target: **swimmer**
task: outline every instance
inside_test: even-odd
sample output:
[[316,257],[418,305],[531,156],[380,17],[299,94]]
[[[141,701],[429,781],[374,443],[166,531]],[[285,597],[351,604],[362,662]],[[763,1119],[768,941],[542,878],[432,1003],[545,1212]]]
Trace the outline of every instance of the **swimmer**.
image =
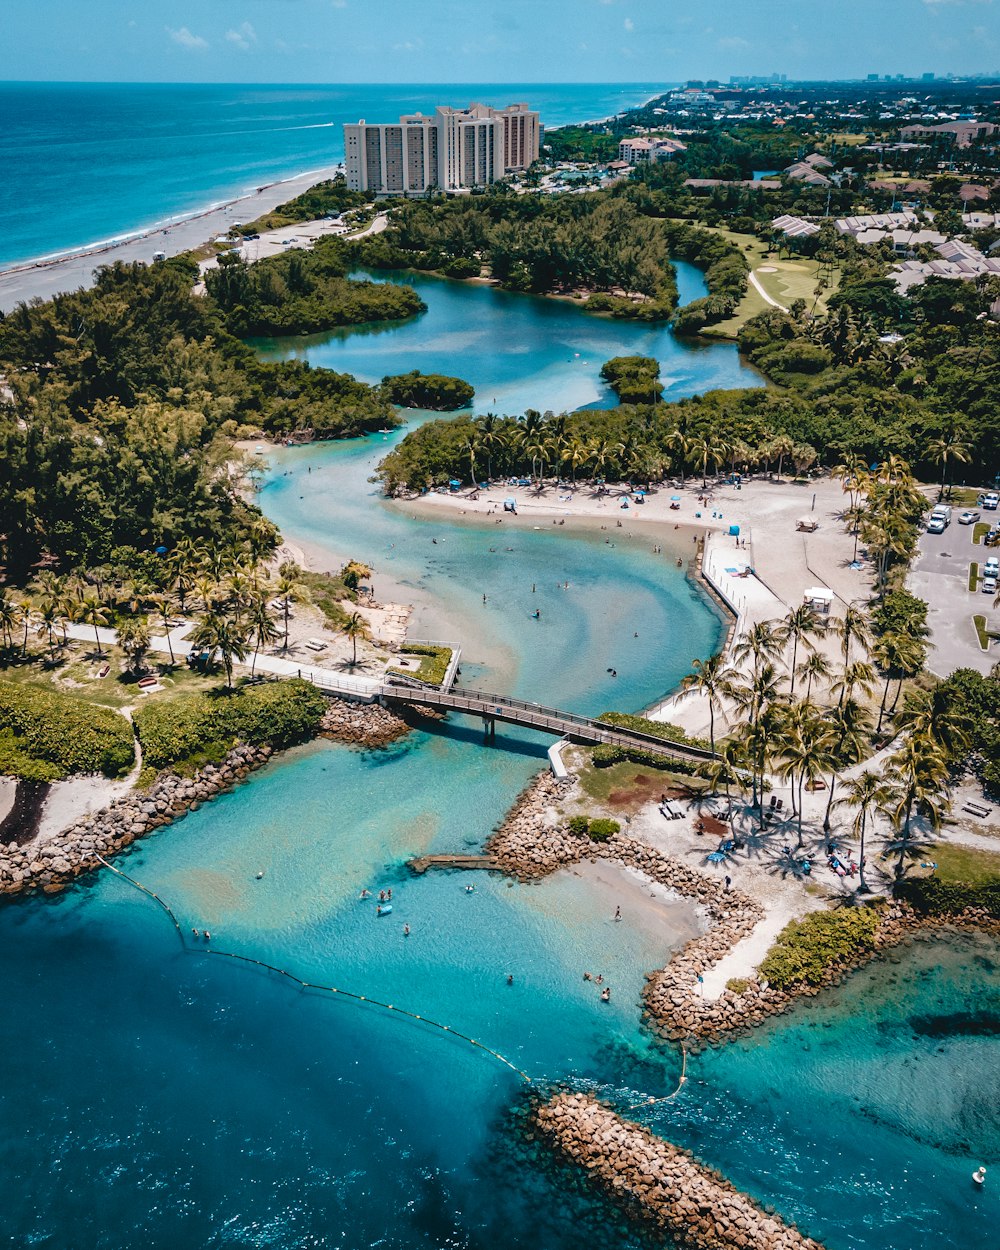
[[615,922],[619,922],[622,920],[622,916],[620,906],[617,906],[614,918]]
[[403,933],[404,937],[410,936],[410,927],[407,922],[403,927]]
[[610,1001],[610,987],[608,986],[602,991],[601,996],[601,1001],[606,1003]]
[[509,973],[508,972],[506,980],[508,986],[512,986],[514,981],[513,974]]
[[593,981],[592,975],[589,971],[585,971],[583,974],[584,981]]

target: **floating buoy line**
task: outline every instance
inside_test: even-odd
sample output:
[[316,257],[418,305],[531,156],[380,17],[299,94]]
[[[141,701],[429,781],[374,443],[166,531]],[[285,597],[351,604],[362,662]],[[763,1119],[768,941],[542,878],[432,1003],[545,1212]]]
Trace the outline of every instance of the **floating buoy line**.
[[[488,1054],[519,1076],[528,1084],[532,1084],[532,1078],[503,1055],[486,1044],[447,1025],[393,1004],[337,987],[322,985],[304,980],[293,973],[259,959],[210,946],[195,949],[195,953],[214,956],[256,966],[286,978],[300,987],[367,1004],[420,1022],[458,1039]],[[185,939],[184,932],[173,909],[156,893],[110,863],[96,852],[95,857],[107,868],[150,898],[167,914],[174,926],[183,949],[187,951],[192,950]]]

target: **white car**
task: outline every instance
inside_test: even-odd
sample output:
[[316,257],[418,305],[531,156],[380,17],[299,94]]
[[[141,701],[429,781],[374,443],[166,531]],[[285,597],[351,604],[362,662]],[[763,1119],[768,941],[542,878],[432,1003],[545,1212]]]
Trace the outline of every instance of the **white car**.
[[986,561],[983,567],[983,576],[996,578],[1000,577],[1000,557],[993,556]]
[[971,525],[979,521],[981,515],[979,511],[975,510],[966,510],[961,513],[958,518],[958,523],[962,525]]
[[942,517],[932,516],[927,525],[926,530],[928,534],[940,534],[944,532],[947,524],[946,520]]
[[982,593],[996,595],[998,588],[998,580],[996,576],[987,576],[983,578],[981,588]]
[[984,509],[991,510],[997,510],[1000,503],[1000,494],[993,492],[988,494],[984,497],[982,505]]

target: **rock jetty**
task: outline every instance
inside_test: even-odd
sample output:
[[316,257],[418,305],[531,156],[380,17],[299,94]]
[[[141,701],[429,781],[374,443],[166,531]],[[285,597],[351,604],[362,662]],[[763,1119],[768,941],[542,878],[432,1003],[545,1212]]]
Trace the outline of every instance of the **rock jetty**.
[[384,747],[409,733],[412,728],[403,719],[377,703],[367,703],[330,697],[327,709],[321,721],[319,731],[321,735],[336,740],[373,748]]
[[703,997],[700,978],[754,930],[766,913],[758,903],[738,889],[727,890],[717,880],[621,832],[600,843],[571,832],[557,804],[571,793],[576,782],[542,773],[525,788],[486,848],[499,869],[525,881],[539,878],[559,868],[585,860],[601,859],[628,866],[699,905],[708,930],[679,949],[664,968],[648,974],[643,994],[644,1019],[648,1027],[665,1039],[695,1047],[748,1031],[773,1015],[784,1013],[797,997],[815,995],[923,926],[907,904],[893,903],[881,909],[874,951],[861,951],[856,957],[830,965],[820,986],[801,985],[785,992],[751,975],[740,989],[727,988],[714,1000]]
[[266,762],[273,752],[270,746],[236,745],[218,765],[208,765],[189,779],[170,774],[161,777],[148,791],[134,792],[46,840],[36,839],[20,847],[13,842],[0,846],[0,894],[15,894],[39,890],[48,893],[57,893],[79,876],[100,866],[98,856],[109,857],[159,827],[170,823],[235,784]]
[[698,1163],[690,1154],[617,1115],[612,1109],[581,1093],[560,1093],[535,1108],[528,1127],[558,1154],[587,1169],[590,1180],[630,1215],[643,1221],[685,1250],[821,1250],[820,1244],[773,1216],[715,1172]]

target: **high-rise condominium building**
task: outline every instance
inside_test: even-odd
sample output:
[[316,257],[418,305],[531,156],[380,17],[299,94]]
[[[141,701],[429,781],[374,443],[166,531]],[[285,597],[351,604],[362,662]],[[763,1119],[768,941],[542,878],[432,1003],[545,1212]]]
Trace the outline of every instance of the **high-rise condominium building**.
[[501,110],[473,103],[465,110],[438,106],[433,116],[403,115],[397,124],[344,124],[347,183],[351,189],[406,195],[434,189],[453,191],[485,186],[502,178],[506,172],[526,168],[539,156],[541,137],[540,117],[525,104],[512,104]]

